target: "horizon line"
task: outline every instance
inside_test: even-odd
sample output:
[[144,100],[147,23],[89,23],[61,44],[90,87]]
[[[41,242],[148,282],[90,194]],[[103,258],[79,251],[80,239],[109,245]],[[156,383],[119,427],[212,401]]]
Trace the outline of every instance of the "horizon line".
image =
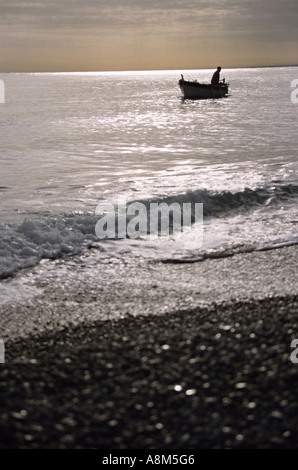
[[[51,73],[97,73],[123,73],[146,72],[160,72],[165,71],[198,70],[212,70],[217,67],[213,67],[201,68],[176,68],[154,69],[140,69],[104,70],[60,70],[28,71],[0,71],[0,74],[10,73],[25,74],[30,73],[34,74]],[[253,65],[234,67],[221,67],[226,70],[230,69],[234,70],[235,69],[258,68],[271,68],[294,67],[298,67],[298,64],[274,64],[270,65]]]

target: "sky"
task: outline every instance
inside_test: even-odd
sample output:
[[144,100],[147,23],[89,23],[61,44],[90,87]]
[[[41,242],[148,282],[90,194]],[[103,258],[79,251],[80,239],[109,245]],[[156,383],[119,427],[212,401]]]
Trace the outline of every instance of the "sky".
[[219,64],[222,68],[298,64],[298,0],[125,0],[0,0],[0,72],[106,71],[131,70],[199,69],[216,68]]

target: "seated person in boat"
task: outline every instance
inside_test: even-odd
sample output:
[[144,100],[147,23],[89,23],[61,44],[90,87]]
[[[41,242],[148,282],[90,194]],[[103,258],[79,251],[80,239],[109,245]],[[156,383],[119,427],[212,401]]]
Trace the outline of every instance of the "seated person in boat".
[[219,85],[220,79],[220,75],[221,67],[217,67],[217,69],[214,73],[211,81],[211,84],[215,86],[218,85]]

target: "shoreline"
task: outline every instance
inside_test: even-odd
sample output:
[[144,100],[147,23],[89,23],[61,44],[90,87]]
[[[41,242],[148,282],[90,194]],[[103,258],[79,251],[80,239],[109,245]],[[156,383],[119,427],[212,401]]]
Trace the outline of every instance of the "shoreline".
[[298,337],[297,245],[271,251],[241,254],[232,257],[187,264],[152,263],[129,257],[116,258],[103,265],[95,256],[45,264],[26,276],[27,286],[39,289],[38,294],[18,302],[1,306],[1,335],[5,342],[5,364],[1,364],[0,395],[0,448],[38,448],[155,449],[271,448],[298,448],[298,403],[296,393],[298,386],[298,365],[291,362],[291,342]]
[[298,406],[296,394],[298,383],[298,366],[290,361],[292,339],[298,336],[298,295],[247,301],[238,301],[153,317],[131,317],[115,321],[99,321],[33,337],[8,342],[6,346],[6,364],[2,364],[0,393],[1,411],[0,448],[82,448],[115,449],[286,448],[297,448],[298,436],[297,418]]
[[7,291],[11,299],[14,294],[15,300],[0,305],[0,339],[6,342],[33,335],[37,337],[46,333],[51,333],[65,328],[97,321],[116,320],[142,315],[154,317],[170,313],[170,314],[238,301],[242,302],[298,294],[297,271],[297,261],[298,245],[293,245],[270,251],[262,251],[236,254],[232,256],[205,260],[193,263],[167,263],[135,257],[128,254],[105,259],[100,252],[93,252],[84,256],[45,262],[2,285]]

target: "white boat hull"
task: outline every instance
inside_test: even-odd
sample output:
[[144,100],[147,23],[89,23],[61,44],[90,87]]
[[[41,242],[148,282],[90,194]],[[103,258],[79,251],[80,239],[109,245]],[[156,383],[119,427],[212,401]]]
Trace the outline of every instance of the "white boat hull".
[[181,90],[183,94],[184,99],[207,99],[222,98],[228,94],[228,84],[222,83],[216,86],[209,84],[203,84],[196,82],[185,81],[183,78],[179,80],[179,85]]

